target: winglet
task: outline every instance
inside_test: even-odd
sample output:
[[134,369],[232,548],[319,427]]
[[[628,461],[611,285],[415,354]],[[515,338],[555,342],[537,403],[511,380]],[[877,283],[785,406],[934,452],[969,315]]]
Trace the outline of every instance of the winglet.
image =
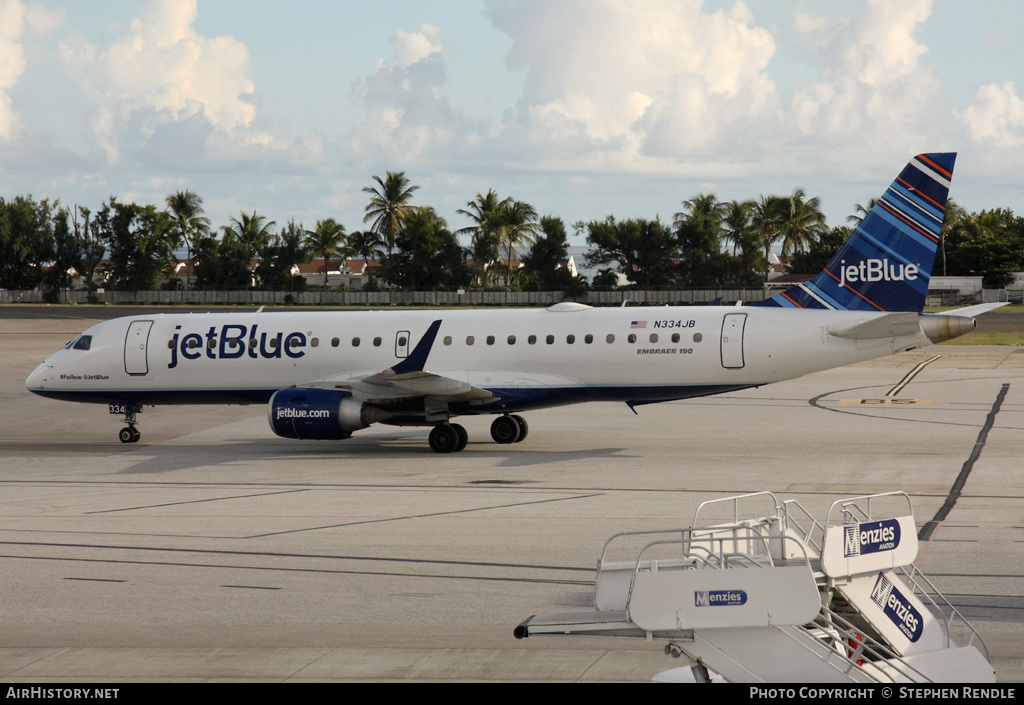
[[910,161],[832,260],[815,279],[754,305],[763,306],[869,311],[922,312],[936,252],[956,155],[952,153],[919,154]]
[[391,368],[392,373],[399,374],[423,371],[428,356],[432,348],[433,344],[442,322],[441,320],[437,320],[432,323],[415,348],[409,356]]

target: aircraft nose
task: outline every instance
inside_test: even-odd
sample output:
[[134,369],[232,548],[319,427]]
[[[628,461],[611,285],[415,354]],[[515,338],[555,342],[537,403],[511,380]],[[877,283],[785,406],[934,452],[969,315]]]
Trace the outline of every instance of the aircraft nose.
[[45,385],[54,366],[46,361],[38,366],[26,379],[26,388],[31,391],[42,389]]

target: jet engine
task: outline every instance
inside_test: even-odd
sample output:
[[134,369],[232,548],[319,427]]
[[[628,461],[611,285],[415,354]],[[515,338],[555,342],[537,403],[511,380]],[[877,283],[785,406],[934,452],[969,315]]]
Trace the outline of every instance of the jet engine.
[[956,338],[971,332],[976,328],[975,318],[962,316],[934,314],[922,314],[919,318],[922,330],[932,343],[938,343]]
[[269,400],[268,415],[271,428],[275,434],[282,437],[306,440],[336,440],[349,438],[354,431],[367,427],[373,423],[391,418],[391,414],[354,399],[350,395],[335,391],[311,388],[289,388],[277,391]]

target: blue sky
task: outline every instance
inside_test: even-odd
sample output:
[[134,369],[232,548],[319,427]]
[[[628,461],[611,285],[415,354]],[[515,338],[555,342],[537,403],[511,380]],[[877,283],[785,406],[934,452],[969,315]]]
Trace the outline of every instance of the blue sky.
[[1024,214],[1020,184],[1024,152],[1024,5],[1011,1],[801,2],[797,0],[380,0],[375,3],[340,0],[106,0],[101,2],[0,0],[0,197],[28,193],[96,209],[108,196],[160,205],[168,194],[187,187],[200,195],[215,226],[254,209],[283,225],[291,217],[309,226],[331,216],[353,231],[363,228],[364,188],[385,171],[406,171],[420,205],[433,205],[454,229],[468,224],[456,211],[490,187],[571,222],[615,216],[671,219],[684,200],[705,191],[727,201],[801,189],[821,199],[830,224],[843,224],[856,205],[878,195],[911,155],[926,151],[958,151],[952,196],[968,210],[1005,206]]

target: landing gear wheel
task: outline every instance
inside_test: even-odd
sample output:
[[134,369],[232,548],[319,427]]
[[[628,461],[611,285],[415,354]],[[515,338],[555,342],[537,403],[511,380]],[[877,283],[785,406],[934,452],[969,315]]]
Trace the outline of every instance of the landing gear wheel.
[[434,427],[429,434],[429,443],[430,447],[434,452],[441,453],[450,453],[456,450],[460,441],[460,435],[452,425],[448,424],[441,424]]
[[459,424],[451,424],[451,426],[456,432],[458,436],[458,442],[453,452],[460,452],[465,449],[468,443],[468,434],[464,427]]
[[136,443],[141,437],[141,433],[133,427],[129,426],[122,429],[119,433],[119,440],[123,443]]
[[490,430],[492,438],[496,443],[503,444],[510,444],[518,441],[523,433],[523,429],[513,416],[503,415],[494,419]]
[[131,442],[134,443],[139,441],[141,437],[141,432],[137,428],[133,427],[131,428],[133,436]]
[[528,425],[525,419],[518,415],[511,415],[511,417],[518,425],[520,429],[520,433],[515,442],[518,443],[523,441],[527,437],[529,429]]

